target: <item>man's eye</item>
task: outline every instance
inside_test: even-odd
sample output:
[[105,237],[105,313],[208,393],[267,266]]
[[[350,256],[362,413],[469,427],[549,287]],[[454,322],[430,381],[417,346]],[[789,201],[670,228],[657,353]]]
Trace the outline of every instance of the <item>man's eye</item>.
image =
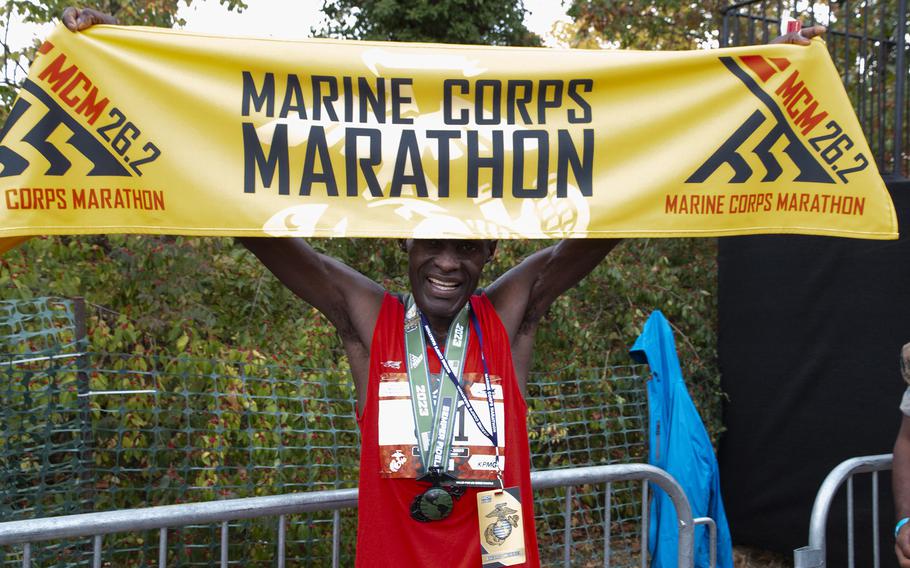
[[478,245],[473,242],[460,242],[458,248],[459,252],[464,253],[475,253],[478,249]]

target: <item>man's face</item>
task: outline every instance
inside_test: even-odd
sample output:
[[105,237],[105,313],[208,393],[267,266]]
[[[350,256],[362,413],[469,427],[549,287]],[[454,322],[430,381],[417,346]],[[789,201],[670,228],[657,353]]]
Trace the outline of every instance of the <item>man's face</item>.
[[490,258],[495,248],[495,241],[443,239],[407,239],[406,244],[409,260],[409,276],[411,289],[418,307],[425,313],[432,323],[441,324],[450,321],[465,304],[476,289],[483,267]]

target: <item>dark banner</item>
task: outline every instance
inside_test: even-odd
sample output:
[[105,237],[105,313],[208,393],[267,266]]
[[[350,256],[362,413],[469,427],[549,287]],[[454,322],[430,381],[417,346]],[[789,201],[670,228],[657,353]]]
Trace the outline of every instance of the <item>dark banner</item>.
[[[762,236],[721,239],[719,257],[719,348],[723,388],[729,396],[724,415],[727,429],[720,446],[721,480],[734,543],[787,552],[807,544],[810,511],[818,488],[829,471],[841,461],[856,456],[891,452],[901,417],[898,407],[904,386],[899,369],[899,348],[910,339],[910,238],[903,232],[899,241],[879,242],[796,236]],[[855,482],[857,566],[871,565],[871,476],[860,476]],[[843,495],[833,508],[829,523],[829,566],[846,566],[846,507]],[[880,475],[883,566],[893,565],[893,516],[889,474]],[[888,183],[902,228],[910,224],[910,181]]]

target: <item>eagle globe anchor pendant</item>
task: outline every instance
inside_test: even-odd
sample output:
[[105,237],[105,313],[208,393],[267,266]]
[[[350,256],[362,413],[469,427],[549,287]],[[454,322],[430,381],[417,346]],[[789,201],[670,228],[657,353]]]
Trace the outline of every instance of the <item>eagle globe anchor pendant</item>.
[[441,471],[437,466],[429,469],[428,473],[416,481],[423,482],[428,482],[432,485],[413,499],[410,509],[411,518],[420,522],[429,522],[442,520],[448,517],[453,509],[455,500],[462,496],[465,490],[454,485],[456,478]]

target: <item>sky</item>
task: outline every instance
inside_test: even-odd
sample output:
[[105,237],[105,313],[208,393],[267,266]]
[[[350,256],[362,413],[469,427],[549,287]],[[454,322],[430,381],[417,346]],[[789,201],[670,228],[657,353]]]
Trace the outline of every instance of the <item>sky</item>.
[[[182,3],[177,15],[187,21],[184,30],[219,34],[267,37],[282,39],[303,39],[309,36],[310,28],[320,21],[323,0],[245,0],[248,6],[242,13],[230,12],[216,0],[193,0],[191,8]],[[542,37],[547,45],[557,45],[550,32],[555,21],[560,20],[570,21],[560,0],[525,0],[525,5],[529,12],[525,22],[528,27]],[[36,25],[15,21],[10,26],[9,37],[12,47],[28,45],[36,37],[44,37],[54,24]]]

